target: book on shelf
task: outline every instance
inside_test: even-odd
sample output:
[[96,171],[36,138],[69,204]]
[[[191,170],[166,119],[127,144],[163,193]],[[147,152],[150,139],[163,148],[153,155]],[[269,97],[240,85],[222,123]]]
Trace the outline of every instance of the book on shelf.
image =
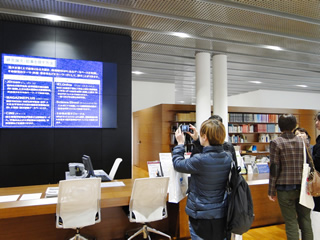
[[244,113],[243,116],[243,121],[246,122],[254,122],[254,114],[250,113]]
[[190,112],[190,117],[191,121],[195,122],[196,120],[196,112]]
[[267,127],[267,132],[271,133],[275,132],[275,124],[268,124]]
[[249,125],[242,125],[242,132],[244,133],[248,133],[249,131]]
[[247,123],[245,122],[252,123],[250,122],[259,123],[277,123],[279,115],[277,114],[269,114],[251,113],[228,113],[228,118],[229,122],[242,122]]
[[243,114],[241,113],[230,113],[228,114],[229,122],[241,122],[245,121],[243,119]]
[[269,122],[272,123],[277,123],[278,121],[278,115],[276,114],[269,114]]
[[254,128],[255,128],[254,131],[257,132],[267,132],[267,124],[256,124]]
[[229,124],[228,127],[228,132],[231,133],[253,133],[254,131],[254,125],[248,124],[244,124],[240,125],[236,124]]
[[183,122],[195,122],[196,116],[195,112],[189,112],[187,113],[176,113],[176,121]]

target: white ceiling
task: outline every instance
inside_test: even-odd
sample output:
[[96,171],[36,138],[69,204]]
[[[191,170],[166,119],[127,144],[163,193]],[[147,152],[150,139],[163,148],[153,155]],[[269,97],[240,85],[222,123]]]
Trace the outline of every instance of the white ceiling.
[[[320,93],[320,1],[302,1],[276,0],[268,1],[242,0],[236,1],[218,0],[43,0],[0,0],[0,19],[5,20],[47,25],[127,35],[132,36],[132,70],[145,72],[141,75],[132,75],[133,81],[163,82],[175,84],[176,94],[176,103],[192,104],[195,100],[195,52],[204,51],[213,54],[226,54],[228,61],[228,95],[230,96],[260,89],[301,92]],[[52,22],[45,18],[47,14],[54,14],[63,17],[62,21]],[[190,34],[188,38],[180,38],[171,34],[177,32]],[[278,46],[284,50],[277,51],[266,48],[266,46]],[[304,89],[295,85],[308,85]],[[250,81],[260,81],[260,84],[251,83]]]

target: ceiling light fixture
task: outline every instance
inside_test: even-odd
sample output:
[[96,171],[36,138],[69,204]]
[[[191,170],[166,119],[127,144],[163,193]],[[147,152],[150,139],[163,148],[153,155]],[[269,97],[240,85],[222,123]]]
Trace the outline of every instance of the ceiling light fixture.
[[283,48],[276,46],[265,46],[265,48],[277,51],[285,50]]
[[143,72],[139,71],[132,71],[133,74],[139,75],[144,74]]
[[44,18],[54,21],[59,21],[63,20],[63,18],[59,16],[55,15],[46,15],[46,17]]
[[176,36],[182,38],[186,38],[190,37],[190,35],[185,33],[179,32],[175,32],[171,34],[174,36]]
[[263,82],[257,81],[249,81],[249,82],[257,84],[261,84]]
[[309,86],[306,85],[296,85],[294,86],[305,88]]

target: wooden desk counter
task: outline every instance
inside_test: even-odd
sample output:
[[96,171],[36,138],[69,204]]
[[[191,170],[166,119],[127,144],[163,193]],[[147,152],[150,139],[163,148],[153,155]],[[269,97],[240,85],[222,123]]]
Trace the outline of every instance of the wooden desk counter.
[[254,211],[255,217],[253,222],[252,227],[257,227],[284,223],[281,212],[278,202],[274,202],[270,201],[268,197],[269,177],[269,173],[264,173],[262,174],[253,174],[243,175],[247,182],[250,188],[254,206]]
[[[41,198],[34,200],[25,200],[8,202],[4,202],[0,203],[0,219],[20,217],[40,215],[55,213],[56,211],[57,198],[45,198],[45,192],[48,187],[57,187],[59,184],[54,184],[50,185],[24,186],[20,187],[0,188],[0,196],[11,195],[19,194],[42,193]],[[117,180],[123,182],[126,186],[114,187],[105,187],[101,188],[101,208],[125,206],[129,204],[132,189],[134,180],[132,179],[126,179],[122,180]]]
[[[60,229],[55,229],[55,217],[57,198],[44,198],[45,192],[48,187],[54,187],[59,185],[44,185],[4,188],[0,188],[0,196],[17,194],[42,193],[41,199],[33,200],[28,200],[0,203],[0,239],[62,239],[70,237],[74,234],[74,230]],[[136,228],[137,225],[129,222],[127,216],[121,207],[128,205],[134,181],[134,179],[117,180],[123,182],[125,186],[118,187],[108,187],[102,188],[101,197],[101,208],[102,222],[85,228],[81,231],[85,234],[93,235],[100,239],[123,239],[126,230]],[[278,203],[271,202],[268,198],[267,194],[268,188],[268,174],[254,174],[243,176],[248,181],[251,191],[254,204],[255,219],[252,227],[255,227],[283,223],[283,221]],[[185,212],[186,197],[178,204],[169,204],[169,218],[153,225],[157,229],[169,233],[172,237],[177,239],[183,237],[188,238],[190,235],[188,227],[188,218]],[[27,238],[23,237],[26,235],[30,236]]]
[[[41,199],[32,200],[25,200],[9,202],[4,202],[0,203],[0,239],[12,240],[19,239],[67,239],[71,237],[75,234],[75,230],[71,229],[56,229],[55,222],[55,218],[57,198],[45,198],[45,192],[48,187],[57,187],[58,184],[42,185],[4,188],[0,188],[0,196],[20,194],[20,198],[22,194],[42,193]],[[133,185],[135,179],[115,180],[123,182],[126,186],[114,187],[105,187],[101,188],[101,215],[102,219],[101,223],[86,227],[82,230],[83,234],[91,235],[101,239],[124,239],[124,235],[127,230],[136,228],[139,225],[129,222],[128,217],[121,207],[129,205],[130,198]],[[168,219],[154,225],[158,229],[164,231],[168,231],[169,227]]]

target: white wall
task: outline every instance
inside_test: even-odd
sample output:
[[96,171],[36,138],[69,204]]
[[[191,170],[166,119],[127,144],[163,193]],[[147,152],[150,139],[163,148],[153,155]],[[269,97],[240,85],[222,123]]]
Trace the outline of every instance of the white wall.
[[310,109],[319,110],[320,108],[319,102],[320,94],[311,93],[295,92],[272,91],[266,90],[257,90],[259,91],[247,92],[249,93],[240,94],[228,97],[228,105],[231,106],[248,107],[271,108],[301,109]]
[[[272,91],[268,90],[258,90],[255,91],[228,97],[228,106],[248,107],[269,108],[301,109],[307,109],[320,110],[320,103],[319,105],[320,94],[311,93],[295,92]],[[175,97],[174,84],[162,83],[154,83],[133,81],[132,90],[132,112],[136,111],[160,104],[175,104]]]
[[175,104],[175,85],[171,83],[155,83],[139,81],[132,81],[132,112],[133,112],[153,106],[160,104]]

